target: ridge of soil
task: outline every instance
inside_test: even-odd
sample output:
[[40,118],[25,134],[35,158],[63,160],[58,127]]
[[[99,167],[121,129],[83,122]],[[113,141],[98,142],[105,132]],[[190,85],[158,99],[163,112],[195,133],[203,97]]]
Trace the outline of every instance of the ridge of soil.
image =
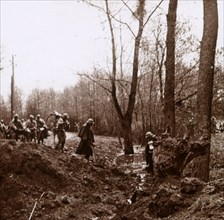
[[144,219],[224,219],[224,155],[223,151],[224,143],[224,134],[218,133],[212,138],[211,161],[211,180],[207,183],[202,183],[195,180],[189,180],[195,190],[185,190],[183,193],[183,187],[181,182],[177,177],[171,176],[162,181],[156,179],[145,171],[141,164],[137,167],[132,164],[115,163],[117,157],[122,151],[117,139],[110,137],[96,136],[96,146],[94,149],[95,160],[88,163],[83,157],[74,153],[78,145],[79,139],[76,135],[70,133],[67,139],[65,152],[53,149],[49,146],[40,145],[33,143],[22,143],[11,140],[0,140],[0,208],[0,219],[4,219],[11,220],[16,219],[20,220],[29,219],[41,219],[45,220],[58,219]]

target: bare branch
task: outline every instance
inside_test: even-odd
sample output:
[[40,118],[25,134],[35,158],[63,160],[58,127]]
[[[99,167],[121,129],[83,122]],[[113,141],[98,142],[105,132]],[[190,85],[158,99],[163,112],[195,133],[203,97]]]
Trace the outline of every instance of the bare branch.
[[135,18],[139,20],[135,13],[134,14],[134,10],[133,12],[130,7],[128,5],[124,0],[122,0],[123,3],[128,9]]
[[101,84],[96,80],[89,76],[88,74],[84,73],[83,74],[79,73],[77,75],[81,76],[85,76],[87,78],[101,87],[105,90],[110,93],[112,93],[110,90]]
[[161,0],[160,2],[151,13],[148,17],[144,25],[143,26],[145,27],[151,17],[162,3],[164,0]]
[[189,114],[192,115],[192,112],[185,109],[181,108],[177,106],[176,107],[177,109],[181,111]]
[[[83,2],[91,6],[96,8],[102,12],[106,14],[107,14],[107,11],[97,5],[94,4],[90,1],[86,0],[82,0]],[[126,22],[122,22],[122,21],[117,19],[115,16],[116,15],[112,15],[110,12],[111,19],[112,17],[113,19],[121,24],[125,25],[130,31],[135,38],[135,35],[131,28]],[[126,3],[124,1],[123,3],[128,7]],[[117,15],[121,10],[121,9],[116,13]]]
[[[75,75],[83,76],[87,78],[98,85],[105,90],[110,93],[112,92],[107,88],[98,82],[100,81],[98,80],[111,81],[111,79],[107,79],[98,77],[95,79],[91,77],[86,73],[79,73]],[[126,83],[126,85],[129,84],[130,84],[132,83],[128,81],[123,79],[115,79],[116,83],[117,81],[118,83],[121,87],[125,89],[126,93],[128,93],[127,88],[126,88],[124,84],[123,86],[122,82]]]
[[111,14],[110,15],[113,19],[121,24],[125,25],[127,27],[134,37],[136,37],[134,32],[133,32],[131,28],[127,23],[117,19],[116,17]]
[[89,0],[83,0],[81,1],[89,5],[90,6],[94,7],[103,12],[106,13],[106,12],[103,8],[98,6],[98,5],[93,4],[91,0],[87,1]]
[[175,101],[175,105],[178,105],[178,103],[182,103],[181,102],[186,100],[196,95],[197,93],[197,91],[194,92],[185,97],[181,99],[179,99]]

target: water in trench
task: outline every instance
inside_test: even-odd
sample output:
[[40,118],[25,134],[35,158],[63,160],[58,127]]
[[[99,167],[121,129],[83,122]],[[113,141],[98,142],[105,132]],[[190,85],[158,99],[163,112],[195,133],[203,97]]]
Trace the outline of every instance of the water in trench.
[[138,190],[142,190],[144,189],[144,185],[146,181],[146,177],[147,173],[145,169],[146,167],[145,155],[144,152],[145,148],[143,147],[138,146],[134,146],[134,154],[126,155],[122,154],[124,153],[118,155],[115,160],[115,164],[120,167],[123,167],[125,171],[125,173],[136,173],[139,178],[139,183],[137,188]]

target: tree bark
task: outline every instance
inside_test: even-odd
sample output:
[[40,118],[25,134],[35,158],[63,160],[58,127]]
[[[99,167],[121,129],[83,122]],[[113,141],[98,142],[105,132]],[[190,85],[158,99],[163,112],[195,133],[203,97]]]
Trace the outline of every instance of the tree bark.
[[198,89],[197,93],[196,116],[196,133],[195,135],[196,139],[204,143],[206,147],[206,154],[203,159],[205,160],[205,164],[201,167],[195,167],[196,172],[194,176],[197,176],[205,181],[209,181],[209,170],[210,156],[211,134],[211,111],[212,107],[213,87],[214,73],[215,57],[216,47],[218,28],[218,17],[217,0],[203,0],[204,10],[204,21],[203,34],[201,46],[200,57],[199,72],[197,89]]
[[175,135],[175,100],[174,96],[175,84],[175,34],[176,18],[177,4],[178,0],[170,0],[167,18],[167,31],[166,46],[167,44],[166,60],[165,64],[166,70],[165,86],[164,93],[164,127],[166,130],[169,126],[170,134],[173,138]]

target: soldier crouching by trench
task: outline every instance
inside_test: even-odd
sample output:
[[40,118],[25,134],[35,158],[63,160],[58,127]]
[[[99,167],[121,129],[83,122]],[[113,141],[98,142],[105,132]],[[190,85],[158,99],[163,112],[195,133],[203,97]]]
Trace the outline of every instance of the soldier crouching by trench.
[[145,152],[146,166],[146,171],[153,174],[154,173],[153,170],[153,151],[154,147],[152,142],[157,140],[157,137],[153,134],[151,132],[147,132],[145,136],[147,143],[145,148]]

